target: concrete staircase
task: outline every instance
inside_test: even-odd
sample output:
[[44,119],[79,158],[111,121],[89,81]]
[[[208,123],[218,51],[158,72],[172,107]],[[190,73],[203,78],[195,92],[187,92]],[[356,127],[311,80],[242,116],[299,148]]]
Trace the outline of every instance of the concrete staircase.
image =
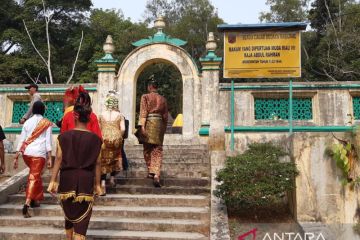
[[[130,170],[126,173],[120,173],[117,177],[117,187],[108,189],[108,196],[96,198],[88,233],[88,239],[125,239],[160,240],[171,239],[175,240],[196,239],[202,240],[209,239],[209,231],[210,213],[209,209],[210,199],[210,167],[208,151],[206,146],[200,145],[181,146],[177,145],[164,146],[164,156],[162,178],[162,188],[153,188],[151,179],[145,179],[147,174],[142,154],[142,146],[129,146],[125,148],[129,160]],[[24,200],[24,193],[19,193],[8,197],[8,202],[0,206],[0,239],[24,239],[29,240],[56,239],[65,239],[63,227],[64,223],[63,213],[58,203],[49,194],[45,194],[45,199],[42,203],[40,208],[31,209],[30,214],[34,217],[27,219],[22,217],[21,211]],[[49,176],[44,176],[44,182],[49,182]]]

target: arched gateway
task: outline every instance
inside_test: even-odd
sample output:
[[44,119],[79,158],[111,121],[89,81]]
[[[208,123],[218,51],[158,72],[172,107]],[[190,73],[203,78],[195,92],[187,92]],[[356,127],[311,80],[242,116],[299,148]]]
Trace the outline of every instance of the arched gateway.
[[121,96],[121,109],[124,114],[129,117],[130,126],[134,127],[136,119],[135,120],[136,97],[136,88],[137,80],[141,72],[149,65],[159,63],[166,63],[174,65],[179,71],[181,73],[183,85],[183,117],[184,121],[183,130],[183,138],[192,138],[196,135],[200,125],[200,105],[201,101],[200,88],[200,81],[197,68],[195,64],[185,50],[178,46],[168,43],[150,43],[137,48],[129,54],[127,58],[123,62],[119,70],[117,86]]
[[[189,54],[181,47],[187,43],[185,41],[167,36],[162,30],[165,24],[161,17],[154,22],[158,32],[151,37],[137,41],[133,45],[137,47],[125,58],[121,65],[117,74],[115,74],[115,67],[118,61],[112,57],[114,49],[111,37],[109,36],[104,46],[104,50],[106,54],[103,58],[96,61],[98,68],[99,76],[98,93],[99,91],[98,104],[99,114],[102,110],[101,105],[104,101],[108,90],[116,90],[119,94],[119,99],[121,111],[128,120],[130,124],[129,129],[133,130],[138,119],[136,119],[136,88],[138,79],[143,70],[147,67],[153,64],[163,63],[172,65],[177,68],[181,75],[182,81],[182,105],[183,123],[182,134],[173,134],[165,135],[165,139],[164,144],[179,144],[206,143],[208,138],[199,138],[199,133],[202,130],[208,131],[212,128],[209,125],[216,126],[216,122],[212,118],[211,112],[219,108],[215,100],[217,92],[213,90],[218,88],[219,76],[219,66],[222,60],[215,55],[216,44],[212,33],[209,34],[208,42],[206,46],[207,54],[205,57],[200,59],[202,66],[202,73],[200,74],[196,64]],[[135,135],[129,134],[130,142],[136,143]]]

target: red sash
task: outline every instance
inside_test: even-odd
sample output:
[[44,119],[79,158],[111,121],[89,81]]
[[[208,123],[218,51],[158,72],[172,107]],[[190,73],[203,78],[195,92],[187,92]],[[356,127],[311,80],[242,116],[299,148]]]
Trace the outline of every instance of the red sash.
[[45,118],[44,118],[42,119],[41,119],[36,127],[29,138],[25,141],[23,143],[20,149],[20,151],[23,155],[25,151],[25,150],[29,144],[30,144],[35,140],[45,131],[51,126],[52,126],[52,122]]

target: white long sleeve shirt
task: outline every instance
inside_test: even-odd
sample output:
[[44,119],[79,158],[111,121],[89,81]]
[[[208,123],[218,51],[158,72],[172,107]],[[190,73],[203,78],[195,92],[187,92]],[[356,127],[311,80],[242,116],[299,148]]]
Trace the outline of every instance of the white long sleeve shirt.
[[[46,153],[52,150],[52,127],[50,127],[45,131],[36,139],[31,143],[29,144],[25,150],[24,155],[36,157],[42,157],[46,159]],[[20,137],[18,145],[16,150],[19,151],[24,141],[26,141],[31,135],[33,131],[34,131],[41,119],[43,119],[43,115],[35,114],[24,123]]]

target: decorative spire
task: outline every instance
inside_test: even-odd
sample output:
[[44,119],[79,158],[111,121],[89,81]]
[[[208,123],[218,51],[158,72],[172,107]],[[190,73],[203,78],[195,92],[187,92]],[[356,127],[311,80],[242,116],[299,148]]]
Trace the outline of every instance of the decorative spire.
[[106,39],[106,41],[104,45],[103,44],[103,49],[106,54],[112,54],[114,52],[115,48],[113,42],[112,36],[110,35],[108,35]]
[[159,16],[154,22],[154,28],[158,30],[157,31],[153,36],[147,37],[149,38],[139,40],[131,44],[136,47],[140,47],[151,44],[158,43],[167,43],[172,45],[179,46],[179,47],[185,45],[187,42],[180,39],[175,38],[171,38],[170,36],[165,34],[163,31],[166,25],[163,17]]
[[166,24],[163,17],[161,16],[159,16],[154,22],[154,29],[155,27],[158,31],[158,33],[162,33],[164,28],[165,28]]
[[206,46],[206,50],[209,51],[215,51],[217,47],[217,45],[215,39],[214,34],[213,32],[209,32],[208,37],[207,43]]
[[[207,41],[206,46],[206,56],[202,58],[200,58],[200,62],[201,62],[203,66],[203,70],[212,69],[218,69],[218,66],[222,60],[222,58],[217,56],[215,53],[215,51],[217,48],[217,44],[215,40],[215,37],[213,32],[209,32]],[[216,63],[215,65],[212,63]],[[211,65],[208,64],[211,63]]]
[[95,63],[97,64],[98,68],[98,72],[115,72],[115,68],[118,63],[118,60],[113,58],[112,54],[113,54],[115,49],[111,35],[108,35],[105,42],[103,46],[103,51],[105,52],[105,56],[100,59],[96,60]]

